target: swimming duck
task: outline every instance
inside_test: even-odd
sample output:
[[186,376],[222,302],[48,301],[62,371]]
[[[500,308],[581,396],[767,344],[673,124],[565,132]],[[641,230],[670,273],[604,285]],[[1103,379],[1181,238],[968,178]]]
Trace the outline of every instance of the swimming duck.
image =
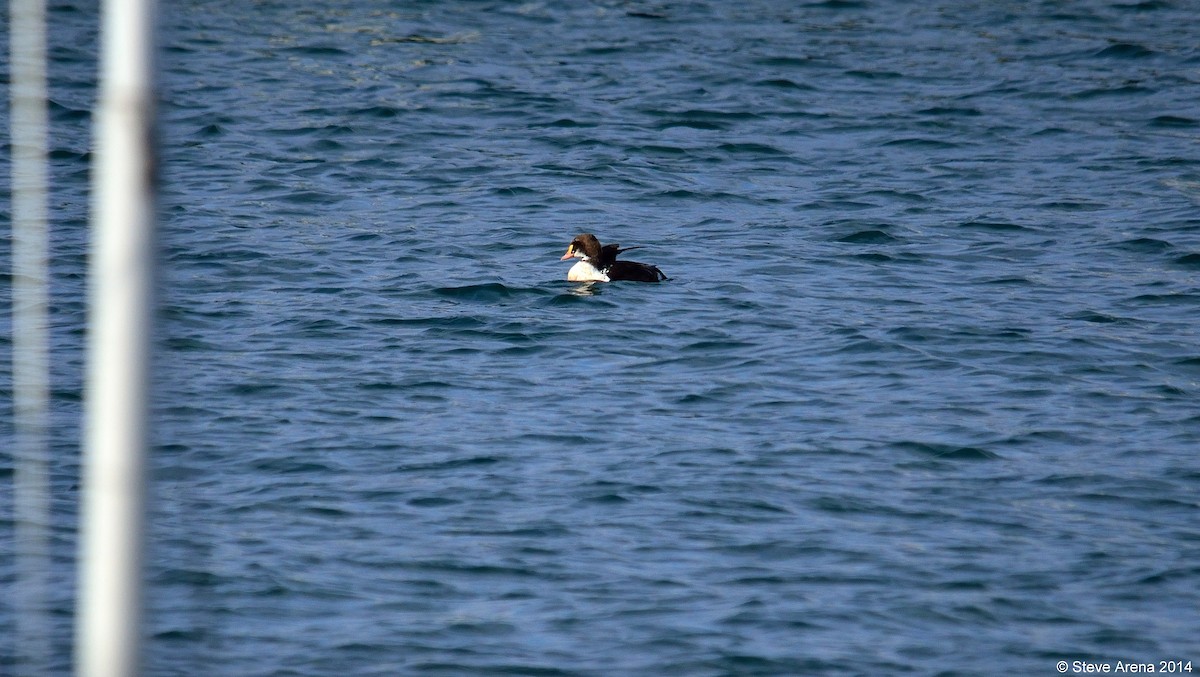
[[618,261],[617,256],[622,252],[641,247],[619,248],[618,244],[601,245],[599,241],[593,234],[585,233],[575,237],[560,260],[565,260],[575,257],[582,259],[569,270],[567,280],[573,282],[603,282],[623,280],[646,282],[656,282],[667,279],[660,269],[652,265],[630,261]]

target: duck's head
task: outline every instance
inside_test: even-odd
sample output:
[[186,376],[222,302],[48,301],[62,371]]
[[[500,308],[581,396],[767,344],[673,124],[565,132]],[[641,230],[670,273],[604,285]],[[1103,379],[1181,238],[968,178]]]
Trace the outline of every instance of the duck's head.
[[601,244],[593,234],[585,233],[576,236],[571,242],[566,252],[559,260],[566,260],[575,257],[583,258],[585,260],[598,257],[601,252]]

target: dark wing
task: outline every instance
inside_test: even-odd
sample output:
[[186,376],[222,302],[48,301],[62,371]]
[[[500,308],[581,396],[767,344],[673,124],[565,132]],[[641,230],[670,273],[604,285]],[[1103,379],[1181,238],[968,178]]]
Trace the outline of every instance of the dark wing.
[[595,264],[597,268],[602,269],[608,268],[615,262],[620,250],[618,244],[610,244],[602,247],[599,259]]
[[628,281],[655,282],[667,279],[660,269],[652,265],[630,261],[614,261],[607,271],[608,276],[612,281],[624,280]]
[[621,249],[618,244],[613,243],[602,247],[597,267],[602,269],[611,266],[617,260],[617,256],[622,252],[627,251],[636,247]]

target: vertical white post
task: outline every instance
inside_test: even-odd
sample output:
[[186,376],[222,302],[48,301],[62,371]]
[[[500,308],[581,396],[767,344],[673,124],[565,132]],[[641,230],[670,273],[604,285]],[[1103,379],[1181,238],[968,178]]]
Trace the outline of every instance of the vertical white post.
[[149,368],[153,316],[155,188],[154,125],[154,3],[150,0],[106,0],[102,4],[100,89],[95,120],[95,162],[93,168],[93,236],[90,279],[88,370],[86,380],[83,500],[81,506],[80,581],[76,650],[77,672],[85,677],[121,677],[139,674],[142,630],[142,567]]
[[13,398],[15,418],[14,479],[15,549],[17,572],[15,601],[17,670],[24,674],[47,674],[50,670],[48,587],[50,527],[46,436],[49,405],[48,334],[48,205],[45,0],[10,0],[10,124],[12,147],[12,264]]

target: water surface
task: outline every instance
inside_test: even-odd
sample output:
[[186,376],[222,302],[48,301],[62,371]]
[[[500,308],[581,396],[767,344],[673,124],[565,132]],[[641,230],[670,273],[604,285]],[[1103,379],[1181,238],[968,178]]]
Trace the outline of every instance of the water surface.
[[[1053,674],[1056,660],[1198,660],[1200,305],[1200,34],[1187,2],[813,3],[466,2],[358,3],[167,3],[162,26],[162,276],[146,673],[158,675],[552,675]],[[55,616],[59,671],[69,661],[83,328],[86,198],[96,32],[94,10],[51,7],[55,245]],[[557,259],[578,232],[641,249],[626,256],[660,265],[670,282],[578,287]]]

